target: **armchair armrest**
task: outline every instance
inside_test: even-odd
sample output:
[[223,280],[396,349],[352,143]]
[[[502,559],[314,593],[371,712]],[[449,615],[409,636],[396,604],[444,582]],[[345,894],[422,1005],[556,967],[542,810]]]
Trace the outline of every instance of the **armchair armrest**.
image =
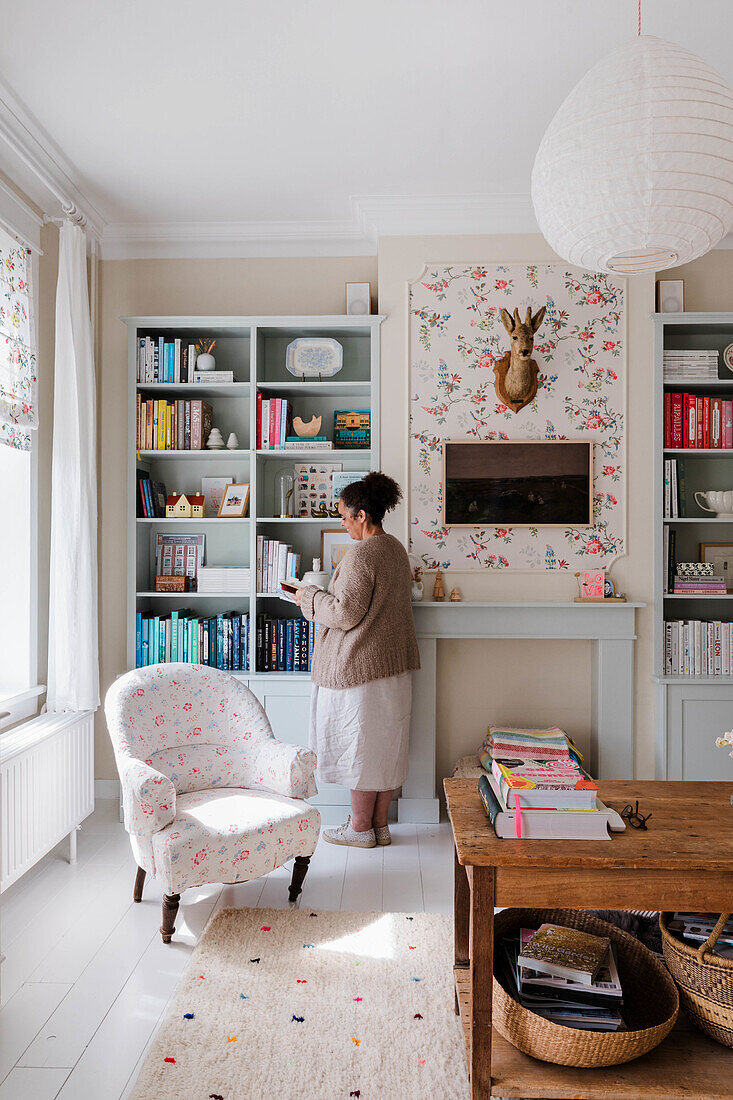
[[173,822],[175,815],[176,794],[174,786],[171,780],[144,762],[131,757],[125,757],[117,760],[122,785],[125,828],[131,835],[150,836]]
[[316,794],[315,771],[317,759],[315,753],[302,747],[285,743],[270,737],[254,744],[248,759],[248,787],[257,788],[293,798],[305,799]]

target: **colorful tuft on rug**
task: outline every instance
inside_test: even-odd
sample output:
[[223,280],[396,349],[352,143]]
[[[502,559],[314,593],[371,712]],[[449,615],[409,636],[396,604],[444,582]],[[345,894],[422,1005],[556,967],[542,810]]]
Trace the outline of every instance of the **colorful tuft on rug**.
[[129,1100],[369,1100],[467,1100],[468,1089],[462,1031],[454,1009],[452,981],[452,925],[449,917],[433,914],[318,912],[307,910],[241,909],[221,911],[209,924],[174,995]]

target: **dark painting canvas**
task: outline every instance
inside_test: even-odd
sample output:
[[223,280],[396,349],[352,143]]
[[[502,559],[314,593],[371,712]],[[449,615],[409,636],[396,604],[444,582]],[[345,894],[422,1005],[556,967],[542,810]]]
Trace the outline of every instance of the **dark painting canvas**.
[[445,482],[444,487],[444,521],[446,525],[491,526],[534,525],[559,525],[578,526],[591,524],[591,468],[592,442],[542,442],[444,443]]

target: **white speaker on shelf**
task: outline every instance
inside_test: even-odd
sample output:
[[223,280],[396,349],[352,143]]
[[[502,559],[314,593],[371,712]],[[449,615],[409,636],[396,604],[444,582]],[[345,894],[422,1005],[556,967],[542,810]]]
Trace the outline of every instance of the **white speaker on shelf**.
[[365,283],[346,283],[346,311],[347,315],[369,315],[371,312],[371,284],[367,282]]
[[684,312],[684,280],[659,280],[657,283],[657,300],[658,312],[663,313]]

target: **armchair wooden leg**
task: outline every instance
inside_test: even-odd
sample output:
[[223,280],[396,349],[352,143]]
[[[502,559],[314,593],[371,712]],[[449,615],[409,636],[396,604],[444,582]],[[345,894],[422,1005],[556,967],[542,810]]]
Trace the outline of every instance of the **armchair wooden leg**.
[[291,903],[296,901],[301,892],[304,879],[306,875],[311,857],[297,856],[295,859],[289,893],[289,900]]
[[179,907],[180,897],[179,893],[171,895],[164,895],[162,901],[162,919],[161,934],[164,943],[170,943],[175,930],[175,919]]
[[144,883],[146,876],[146,871],[142,868],[138,867],[133,892],[133,901],[137,903],[141,902],[142,898]]

